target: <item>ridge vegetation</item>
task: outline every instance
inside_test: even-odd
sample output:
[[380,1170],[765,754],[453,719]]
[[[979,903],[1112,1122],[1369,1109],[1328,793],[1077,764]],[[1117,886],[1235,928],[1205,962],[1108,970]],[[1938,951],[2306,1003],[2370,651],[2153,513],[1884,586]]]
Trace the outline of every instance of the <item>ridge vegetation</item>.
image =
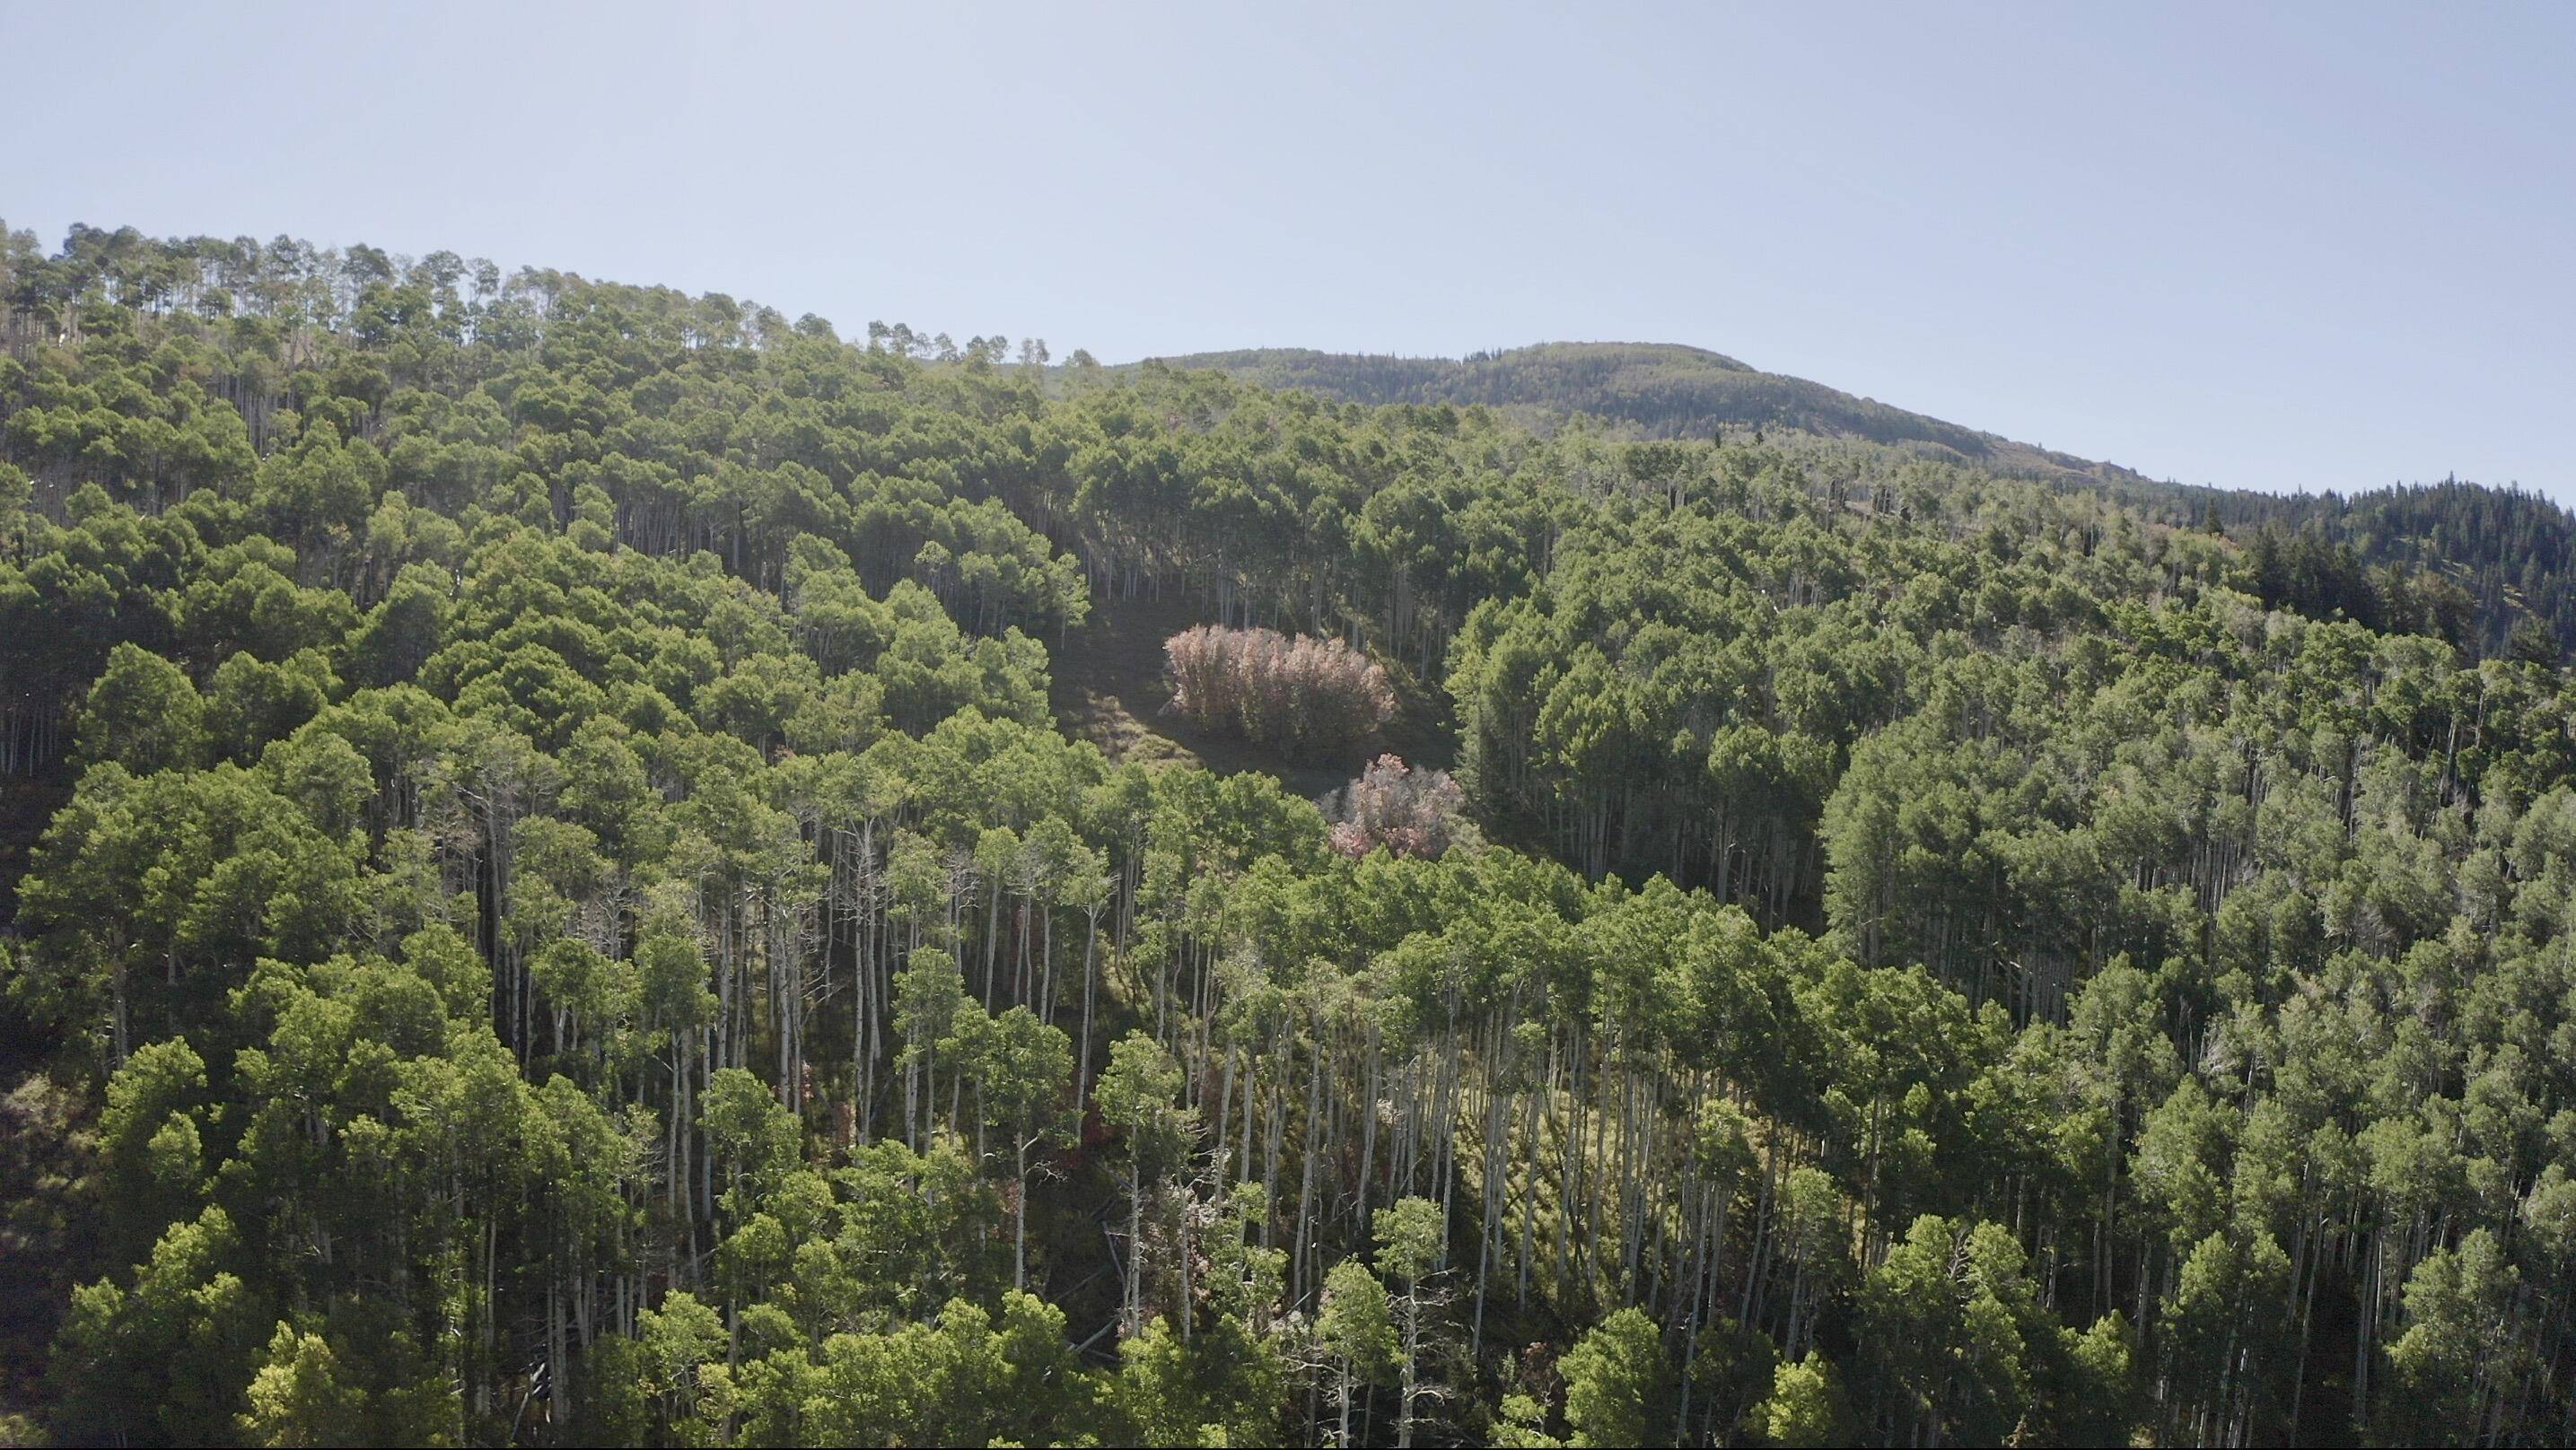
[[2412,629],[2434,614],[2450,637],[2486,654],[2508,649],[2516,626],[2529,619],[2560,645],[2576,636],[2576,580],[2570,577],[2571,517],[2564,508],[2519,487],[2493,488],[2447,479],[2436,485],[2398,485],[2351,494],[2292,495],[2163,483],[2122,467],[2005,439],[1791,377],[1766,373],[1719,353],[1671,344],[1552,343],[1475,354],[1461,360],[1325,353],[1307,349],[1259,349],[1187,355],[1165,361],[1172,368],[1217,370],[1259,384],[1364,404],[1484,406],[1543,433],[1578,422],[1615,438],[1710,440],[1788,432],[1876,442],[1902,454],[2111,493],[2146,520],[2252,536],[2268,529],[2280,553],[2296,556],[2305,581],[2269,574],[2256,582],[2266,604],[2297,602],[2317,614],[2345,607],[2350,616]]

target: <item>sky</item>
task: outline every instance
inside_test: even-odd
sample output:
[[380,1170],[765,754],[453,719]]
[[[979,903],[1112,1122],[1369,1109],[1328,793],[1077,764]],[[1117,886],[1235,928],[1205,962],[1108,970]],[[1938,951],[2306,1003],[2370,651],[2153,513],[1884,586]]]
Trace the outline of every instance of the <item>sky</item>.
[[2450,475],[2576,494],[2576,5],[1396,5],[534,4],[151,6],[0,0],[0,49],[25,87],[0,146],[0,219],[57,244],[69,223],[437,251],[748,298],[861,335],[871,318],[936,331],[1034,336],[1111,361],[1253,345],[1440,356],[1555,339],[1686,342],[1937,417],[2183,481],[2268,489],[2354,489]]

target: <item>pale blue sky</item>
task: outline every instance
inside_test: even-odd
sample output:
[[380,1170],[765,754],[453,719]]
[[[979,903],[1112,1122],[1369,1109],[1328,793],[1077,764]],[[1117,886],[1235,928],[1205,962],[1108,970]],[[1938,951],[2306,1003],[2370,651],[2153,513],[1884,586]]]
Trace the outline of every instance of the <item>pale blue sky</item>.
[[956,333],[1034,334],[1111,359],[1254,344],[1439,355],[1555,338],[1691,342],[1951,420],[2197,483],[2348,489],[2449,473],[2576,496],[2576,6],[1820,6],[847,6],[129,6],[0,0],[0,48],[18,85],[0,152],[0,218],[57,243],[68,222],[458,253],[749,297],[858,332],[871,317]]

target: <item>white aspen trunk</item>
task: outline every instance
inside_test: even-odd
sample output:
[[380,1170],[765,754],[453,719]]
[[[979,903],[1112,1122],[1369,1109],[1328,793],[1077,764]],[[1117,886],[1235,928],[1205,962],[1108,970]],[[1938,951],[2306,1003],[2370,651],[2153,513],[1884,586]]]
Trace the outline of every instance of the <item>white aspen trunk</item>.
[[[1318,1154],[1311,1134],[1302,1154],[1301,1185],[1293,1253],[1294,1302],[1302,1306],[1306,1299],[1308,1261],[1313,1229],[1313,1204]],[[1310,1055],[1308,1123],[1310,1128],[1320,1117],[1322,1084],[1323,1026],[1318,1020]]]

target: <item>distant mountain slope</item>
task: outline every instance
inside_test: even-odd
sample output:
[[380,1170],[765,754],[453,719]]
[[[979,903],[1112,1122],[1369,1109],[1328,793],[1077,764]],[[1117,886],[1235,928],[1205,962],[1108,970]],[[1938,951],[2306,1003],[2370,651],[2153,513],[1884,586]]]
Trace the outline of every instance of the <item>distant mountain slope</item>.
[[1251,349],[1160,358],[1172,367],[1214,369],[1270,387],[1293,388],[1362,403],[1482,405],[1544,425],[1579,412],[1645,437],[1707,437],[1714,429],[1793,429],[1922,450],[2015,474],[2077,478],[2160,491],[2163,487],[2129,469],[2032,446],[1863,398],[1808,380],[1763,372],[1727,355],[1683,345],[1642,343],[1547,343],[1455,360],[1327,353],[1310,349]]
[[2503,651],[2517,622],[2536,616],[2564,643],[2576,642],[2576,515],[2535,492],[2458,482],[2300,495],[2181,485],[1883,404],[1804,379],[1763,372],[1724,354],[1674,343],[1547,343],[1454,359],[1344,354],[1297,348],[1247,349],[1158,358],[1166,367],[1215,370],[1258,384],[1366,404],[1485,406],[1545,430],[1580,414],[1644,438],[1698,438],[1768,429],[1847,437],[1992,471],[2103,489],[2153,518],[2194,528],[2211,523],[2249,545],[2266,533],[2283,562],[2283,577],[2266,583],[2267,602],[2317,612],[2347,612],[2382,625],[2453,605],[2427,596],[2400,604],[2395,597],[2425,589],[2399,581],[2428,574],[2461,590],[2459,624],[2441,631],[2481,654]]
[[2576,642],[2576,515],[2542,495],[2517,487],[2502,488],[2447,479],[2431,485],[2399,485],[2356,493],[2282,496],[2239,490],[2187,490],[2185,500],[2195,518],[2214,516],[2227,533],[2251,544],[2268,532],[2281,539],[2309,537],[2347,550],[2364,568],[2435,575],[2461,588],[2476,623],[2469,643],[2480,655],[2505,651],[2517,623],[2537,617],[2564,646]]

